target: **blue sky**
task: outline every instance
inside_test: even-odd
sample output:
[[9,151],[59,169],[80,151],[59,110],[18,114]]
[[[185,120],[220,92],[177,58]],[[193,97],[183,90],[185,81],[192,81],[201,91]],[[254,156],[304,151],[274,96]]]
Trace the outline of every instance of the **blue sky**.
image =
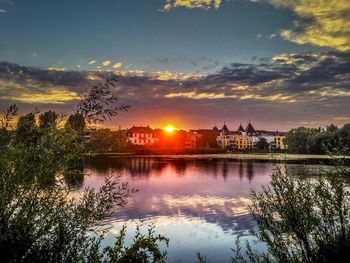
[[[230,119],[234,123],[250,118],[266,128],[278,125],[286,129],[294,125],[307,124],[315,126],[333,122],[341,124],[349,120],[349,81],[344,78],[349,72],[345,70],[350,46],[349,15],[350,3],[346,0],[324,2],[320,0],[130,0],[51,0],[0,0],[0,61],[13,63],[25,67],[33,67],[39,72],[65,70],[61,77],[72,80],[66,76],[71,71],[84,75],[89,81],[85,85],[93,83],[92,74],[113,73],[124,77],[124,88],[119,91],[127,102],[135,103],[134,112],[116,122],[130,126],[132,117],[137,124],[147,122],[153,125],[175,121],[189,129],[191,125],[209,126],[214,123],[213,119],[208,120],[196,114],[195,107],[209,105],[208,110],[211,115],[216,115],[217,123]],[[63,86],[57,87],[52,79],[38,79],[36,85],[50,87],[51,91],[41,89],[28,81],[39,76],[10,76],[0,72],[0,100],[6,105],[16,102],[23,105],[23,110],[38,104],[44,109],[50,107],[68,111],[76,100],[74,96],[58,103],[48,96],[60,89],[75,93],[80,90],[75,87],[83,84],[64,82]],[[339,74],[340,83],[335,79],[314,83],[305,78],[298,82],[289,81],[298,77],[295,73],[306,75],[314,81],[320,73],[318,65],[327,65],[329,70],[322,74]],[[147,104],[150,108],[163,105],[155,120],[143,120],[136,109]],[[29,94],[42,93],[41,99],[16,99],[16,94],[8,95],[14,84],[25,86],[18,90],[18,98],[24,93],[23,89]],[[260,118],[262,110],[267,116],[272,109],[271,103],[277,103],[281,112],[285,112],[285,118],[275,116]],[[148,89],[158,90],[160,86],[171,91],[149,96],[150,105],[141,100]],[[132,82],[136,77],[145,77],[143,88],[138,88],[136,93],[131,92],[138,84]],[[313,113],[320,107],[321,102],[325,119],[317,116]],[[174,105],[182,105],[187,111],[173,109]],[[221,76],[218,82],[207,81],[214,77]],[[340,72],[335,72],[331,65],[336,65]],[[336,106],[332,106],[338,97],[340,102]],[[155,84],[153,78],[164,82]],[[240,115],[235,119],[228,113]],[[238,63],[246,65],[244,71]],[[306,96],[312,96],[308,102]],[[234,90],[233,86],[242,88]]]
[[[62,0],[58,1],[36,0],[19,0],[12,4],[1,4],[7,12],[0,15],[1,59],[29,66],[60,66],[72,69],[79,65],[84,69],[96,69],[97,63],[90,67],[89,62],[95,60],[100,63],[106,60],[122,62],[124,67],[139,68],[150,70],[184,70],[188,72],[206,71],[203,67],[210,63],[203,58],[214,60],[223,64],[233,62],[251,62],[253,57],[268,57],[281,53],[320,49],[309,45],[301,46],[284,40],[278,36],[279,29],[290,27],[294,16],[290,9],[277,9],[268,3],[256,3],[245,0],[224,2],[220,8],[211,10],[178,8],[164,11],[164,0],[134,0],[130,1],[102,0]],[[201,63],[196,66],[198,59]]]

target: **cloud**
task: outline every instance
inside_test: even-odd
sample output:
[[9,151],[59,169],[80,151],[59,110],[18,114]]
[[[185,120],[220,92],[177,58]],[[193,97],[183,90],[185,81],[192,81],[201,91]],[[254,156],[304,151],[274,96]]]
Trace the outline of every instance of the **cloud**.
[[67,102],[72,101],[79,99],[78,93],[69,90],[69,88],[62,86],[51,84],[46,84],[44,85],[38,81],[27,79],[23,81],[14,81],[8,82],[1,79],[0,82],[0,101],[9,101],[26,103],[45,104],[63,104]]
[[83,79],[77,75],[73,75],[65,71],[61,68],[57,68],[53,67],[44,69],[22,67],[15,64],[4,63],[0,63],[0,103],[18,103],[18,102],[30,104],[30,103],[41,104],[62,104],[79,99],[78,90],[73,87],[78,83],[82,83]]
[[93,60],[88,63],[90,65],[91,65],[96,63],[96,60]]
[[52,71],[64,71],[67,69],[63,67],[47,67],[49,68],[44,68],[45,70]]
[[227,96],[223,93],[207,93],[205,92],[199,93],[192,91],[193,92],[175,93],[170,93],[165,95],[165,98],[173,98],[180,97],[194,99],[220,99],[227,98],[225,99],[232,98],[237,98],[237,96]]
[[111,64],[111,61],[110,60],[106,60],[102,62],[102,64],[103,66],[107,66]]
[[292,1],[288,0],[267,0],[273,5],[277,7],[290,9],[299,16],[299,20],[295,21],[294,26],[291,28],[281,30],[280,35],[285,39],[300,44],[310,44],[325,47],[330,47],[340,51],[346,51],[350,49],[350,0],[330,0],[326,1],[322,0],[296,0]]
[[336,121],[345,121],[350,122],[350,117],[348,116],[336,116],[332,118]]
[[[218,122],[239,116],[239,120],[252,119],[257,119],[265,123],[268,117],[270,122],[287,123],[288,127],[298,125],[301,121],[308,122],[314,121],[318,125],[327,122],[331,122],[336,116],[350,116],[350,52],[341,52],[334,51],[320,53],[314,52],[292,53],[277,54],[271,58],[256,58],[253,64],[245,63],[232,63],[225,66],[213,73],[203,75],[165,71],[149,72],[139,69],[87,71],[60,71],[49,69],[22,67],[14,64],[0,63],[0,105],[12,103],[27,104],[44,104],[61,105],[69,111],[78,96],[92,85],[116,74],[119,80],[119,84],[114,90],[125,104],[131,105],[135,111],[128,114],[125,122],[143,123],[160,119],[169,121],[170,115],[187,121],[191,128],[195,125],[212,125],[212,121]],[[148,121],[141,116],[152,116]],[[337,118],[338,124],[345,120]]]
[[115,69],[117,69],[121,67],[122,65],[122,63],[120,62],[116,63],[113,65],[114,70]]
[[168,11],[173,8],[177,8],[179,7],[191,9],[195,9],[194,8],[207,10],[212,8],[217,9],[220,7],[222,0],[167,0],[164,6],[164,11]]

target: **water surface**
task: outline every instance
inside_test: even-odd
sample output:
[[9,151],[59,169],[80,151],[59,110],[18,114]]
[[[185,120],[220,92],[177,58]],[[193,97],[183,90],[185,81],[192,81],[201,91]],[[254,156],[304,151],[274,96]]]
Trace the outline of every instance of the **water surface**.
[[91,186],[97,188],[103,184],[106,175],[120,175],[124,180],[129,182],[129,186],[140,190],[129,199],[128,204],[114,213],[110,221],[113,227],[107,236],[106,242],[112,244],[114,236],[124,223],[128,226],[127,238],[130,243],[136,227],[142,222],[145,226],[153,223],[156,227],[156,232],[165,236],[171,240],[168,250],[168,262],[198,262],[195,253],[199,252],[207,257],[208,262],[228,262],[234,245],[234,239],[238,235],[251,241],[258,250],[261,246],[250,233],[256,227],[248,208],[251,198],[251,189],[257,190],[262,185],[269,183],[271,175],[275,168],[275,164],[250,160],[204,160],[136,157],[99,157],[88,161],[86,165],[86,172],[90,175],[85,178],[83,187]]

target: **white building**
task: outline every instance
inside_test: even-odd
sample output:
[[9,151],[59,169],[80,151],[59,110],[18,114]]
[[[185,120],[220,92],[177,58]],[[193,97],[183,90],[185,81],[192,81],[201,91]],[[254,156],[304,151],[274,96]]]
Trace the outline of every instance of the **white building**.
[[239,150],[243,150],[252,149],[252,141],[250,137],[244,132],[240,131],[241,125],[240,128],[236,131],[229,131],[229,130],[225,124],[221,130],[220,129],[220,133],[217,137],[217,142],[221,149],[229,149],[234,150],[232,149]]
[[155,131],[148,126],[144,127],[140,126],[138,127],[134,126],[128,130],[127,133],[128,141],[133,144],[138,145],[151,145],[159,141],[159,137],[157,136],[156,135]]
[[269,148],[272,149],[285,149],[284,141],[285,135],[285,133],[276,131],[276,132],[260,130],[257,130],[255,135],[253,136],[251,136],[254,148],[256,145],[260,140],[260,139],[264,138],[269,145]]
[[276,132],[260,130],[255,130],[252,124],[249,122],[245,130],[241,124],[237,130],[238,131],[230,131],[225,124],[221,130],[220,129],[220,133],[217,137],[217,142],[220,147],[224,149],[232,149],[241,150],[257,148],[256,145],[262,138],[265,139],[268,144],[270,149],[285,149],[284,141],[285,133],[276,131]]

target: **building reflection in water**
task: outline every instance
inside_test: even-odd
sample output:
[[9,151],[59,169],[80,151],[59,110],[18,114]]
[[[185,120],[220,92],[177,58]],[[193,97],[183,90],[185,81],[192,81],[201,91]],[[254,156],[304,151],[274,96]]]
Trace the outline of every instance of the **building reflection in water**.
[[[167,158],[122,158],[105,157],[92,159],[86,162],[85,169],[90,176],[85,178],[84,186],[100,187],[106,174],[122,175],[123,179],[129,182],[130,187],[140,189],[130,200],[127,205],[113,214],[113,221],[112,225],[118,228],[126,221],[130,226],[141,220],[147,223],[155,223],[158,232],[166,235],[171,239],[171,245],[168,250],[170,261],[182,260],[179,256],[186,256],[186,262],[196,262],[196,251],[206,252],[208,259],[229,259],[230,248],[232,248],[234,235],[243,235],[248,239],[252,237],[249,231],[254,229],[255,225],[248,207],[251,200],[251,189],[258,189],[261,185],[269,182],[274,165],[270,163],[257,162],[252,160],[230,160],[210,159],[206,160]],[[216,247],[214,252],[212,246]]]

